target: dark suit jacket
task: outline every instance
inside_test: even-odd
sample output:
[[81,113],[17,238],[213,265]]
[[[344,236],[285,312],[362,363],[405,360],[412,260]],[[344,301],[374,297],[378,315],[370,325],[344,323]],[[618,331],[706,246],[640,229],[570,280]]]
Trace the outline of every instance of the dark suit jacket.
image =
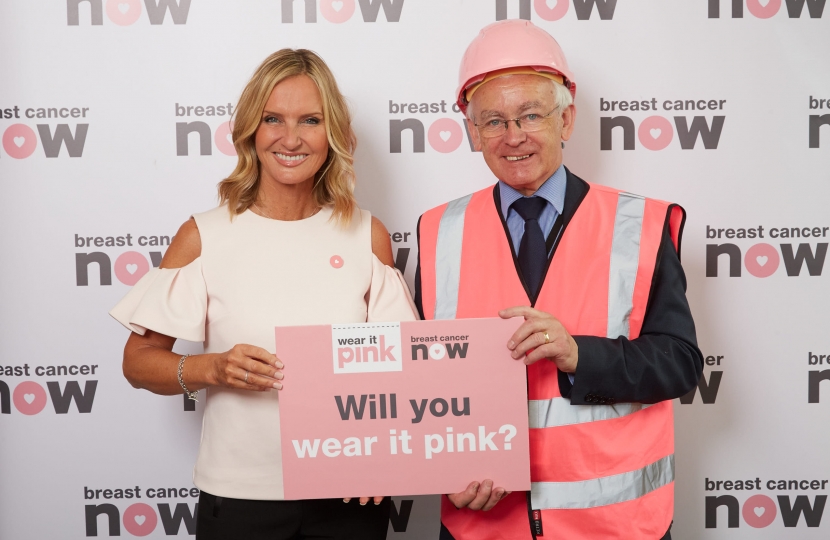
[[[685,294],[686,284],[684,272],[670,236],[667,222],[665,227],[640,336],[632,340],[622,337],[614,339],[592,336],[573,336],[579,348],[579,359],[572,386],[566,373],[559,372],[560,394],[570,398],[572,404],[612,404],[616,402],[654,403],[679,397],[687,393],[697,384],[702,372],[703,358],[697,346],[694,323]],[[566,192],[562,216],[564,231],[590,188],[586,182],[567,171]],[[415,281],[415,303],[423,319],[419,258]],[[498,200],[498,189],[494,189],[496,208],[501,212]],[[420,221],[417,234],[420,239]]]

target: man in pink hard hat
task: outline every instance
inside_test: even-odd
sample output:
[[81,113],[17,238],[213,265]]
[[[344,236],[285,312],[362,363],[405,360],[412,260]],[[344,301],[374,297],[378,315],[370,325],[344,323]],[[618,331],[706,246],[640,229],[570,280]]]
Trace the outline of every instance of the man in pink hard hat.
[[442,497],[442,539],[527,539],[531,538],[653,540],[669,537],[673,514],[674,444],[671,400],[693,390],[702,372],[702,356],[697,346],[694,324],[685,295],[685,276],[678,257],[685,213],[680,206],[582,181],[563,165],[562,147],[574,131],[576,81],[556,40],[527,20],[507,20],[486,26],[469,46],[461,62],[457,102],[466,115],[471,138],[498,182],[493,186],[427,211],[418,222],[419,262],[416,278],[416,302],[423,318],[523,317],[525,321],[506,345],[527,366],[530,434],[531,492],[509,493],[488,478],[473,479],[465,491]]

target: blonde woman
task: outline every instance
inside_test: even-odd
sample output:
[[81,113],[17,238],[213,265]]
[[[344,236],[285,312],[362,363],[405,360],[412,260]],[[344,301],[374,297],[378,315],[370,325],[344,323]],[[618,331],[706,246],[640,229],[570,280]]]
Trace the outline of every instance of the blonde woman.
[[[148,273],[110,313],[131,331],[124,352],[123,373],[132,385],[164,396],[207,389],[201,445],[194,471],[194,484],[201,489],[196,536],[200,539],[386,538],[390,499],[381,497],[342,500],[283,501],[279,417],[279,391],[285,382],[282,362],[274,353],[274,326],[416,319],[414,308],[401,274],[394,269],[389,235],[381,222],[355,205],[353,155],[356,142],[348,109],[328,66],[312,51],[283,49],[266,58],[247,85],[238,103],[232,137],[239,161],[233,173],[219,184],[220,207],[194,216],[183,224],[159,267]],[[184,357],[171,352],[176,338],[204,342],[205,354]]]

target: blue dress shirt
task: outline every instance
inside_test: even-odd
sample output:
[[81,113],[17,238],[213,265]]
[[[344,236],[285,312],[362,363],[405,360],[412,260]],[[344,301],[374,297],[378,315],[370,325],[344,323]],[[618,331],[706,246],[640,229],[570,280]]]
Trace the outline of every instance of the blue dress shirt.
[[[550,233],[554,223],[563,210],[566,185],[566,174],[564,164],[557,169],[533,195],[544,199],[547,203],[539,218],[539,224],[546,239]],[[516,256],[524,233],[524,220],[511,206],[517,199],[524,197],[520,192],[499,180],[499,185],[501,201],[501,210],[506,222],[512,241]]]
[[[566,171],[563,163],[554,173],[533,195],[545,199],[547,203],[539,218],[539,224],[546,239],[549,235],[556,220],[563,210],[566,185]],[[499,185],[501,201],[501,210],[506,222],[511,237],[515,252],[517,256],[522,236],[524,232],[524,219],[511,207],[512,203],[524,196],[519,191],[499,180]],[[573,374],[567,374],[572,385],[575,379]]]

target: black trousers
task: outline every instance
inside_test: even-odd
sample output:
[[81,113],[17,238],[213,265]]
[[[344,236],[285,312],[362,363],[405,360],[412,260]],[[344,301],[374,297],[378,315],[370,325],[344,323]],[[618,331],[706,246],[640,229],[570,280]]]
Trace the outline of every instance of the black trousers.
[[[454,540],[451,534],[445,527],[442,522],[440,533],[439,540]],[[671,540],[671,536],[670,532],[671,528],[671,524],[669,529],[666,533],[660,540]]]
[[202,492],[200,496],[196,532],[196,540],[298,540],[302,539],[329,540],[386,540],[389,519],[391,499],[386,497],[379,506],[370,501],[362,507],[356,497],[346,504],[340,499],[323,499],[292,501],[267,501],[224,498]]

